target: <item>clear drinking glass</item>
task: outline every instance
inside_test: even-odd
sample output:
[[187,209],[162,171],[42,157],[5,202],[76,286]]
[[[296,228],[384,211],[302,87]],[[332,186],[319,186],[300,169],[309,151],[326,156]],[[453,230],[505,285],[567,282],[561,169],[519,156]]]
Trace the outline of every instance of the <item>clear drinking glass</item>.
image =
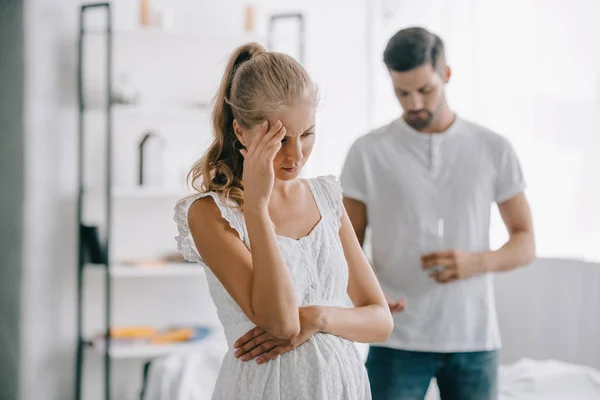
[[[423,221],[421,224],[419,245],[420,247],[420,252],[421,256],[436,252],[447,250],[447,246],[444,234],[444,220],[441,218],[432,218],[434,219]],[[428,273],[438,272],[446,268],[442,265],[428,269]]]

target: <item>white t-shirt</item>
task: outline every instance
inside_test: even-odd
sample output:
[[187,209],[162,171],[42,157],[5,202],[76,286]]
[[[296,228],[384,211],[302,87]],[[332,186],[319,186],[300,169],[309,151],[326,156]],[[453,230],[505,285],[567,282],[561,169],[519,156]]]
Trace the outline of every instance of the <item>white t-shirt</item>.
[[422,234],[443,218],[444,230],[443,243],[439,244],[445,248],[476,252],[489,250],[489,235],[491,202],[501,203],[524,191],[525,185],[521,168],[513,148],[506,139],[484,128],[458,118],[446,132],[435,134],[423,134],[413,129],[401,118],[358,139],[350,149],[341,176],[341,181],[345,196],[365,203],[371,237],[372,263],[384,292],[396,300],[407,298],[409,307],[403,312],[394,314],[395,328],[389,340],[379,345],[405,350],[443,352],[480,351],[498,349],[501,345],[496,312],[492,273],[446,284],[438,284],[421,269],[420,257],[430,243]]

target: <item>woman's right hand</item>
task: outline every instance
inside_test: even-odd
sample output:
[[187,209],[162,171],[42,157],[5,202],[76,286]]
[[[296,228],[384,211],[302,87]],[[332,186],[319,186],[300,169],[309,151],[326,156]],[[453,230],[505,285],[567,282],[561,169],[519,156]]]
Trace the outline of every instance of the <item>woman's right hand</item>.
[[258,327],[251,330],[237,340],[234,345],[236,349],[235,357],[245,362],[255,359],[258,364],[263,364],[283,354],[291,351],[297,348],[306,342],[315,334],[320,331],[319,322],[321,315],[321,308],[318,306],[307,306],[299,308],[299,316],[301,327],[300,333],[292,339],[287,340],[274,338],[271,334]]
[[247,149],[239,150],[244,158],[243,174],[242,178],[244,189],[244,198],[245,208],[256,209],[267,209],[274,183],[275,177],[273,166],[274,159],[281,147],[281,142],[285,135],[286,131],[281,121],[277,121],[270,129],[268,121],[264,121],[260,128],[260,131],[255,135]]

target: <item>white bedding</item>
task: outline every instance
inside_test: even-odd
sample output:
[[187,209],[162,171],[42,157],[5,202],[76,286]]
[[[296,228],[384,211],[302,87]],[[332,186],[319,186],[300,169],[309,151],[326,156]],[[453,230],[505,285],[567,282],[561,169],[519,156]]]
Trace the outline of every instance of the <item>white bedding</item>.
[[[576,365],[553,360],[547,360],[541,361],[529,359],[522,359],[512,364],[500,366],[499,375],[499,400],[600,400],[600,372],[589,367]],[[432,384],[425,400],[439,400],[439,393],[436,386]]]

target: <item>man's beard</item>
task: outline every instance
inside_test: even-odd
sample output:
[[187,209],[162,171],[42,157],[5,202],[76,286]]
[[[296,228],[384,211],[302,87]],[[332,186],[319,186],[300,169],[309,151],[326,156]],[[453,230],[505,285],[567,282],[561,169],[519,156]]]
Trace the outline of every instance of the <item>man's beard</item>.
[[431,125],[434,120],[434,114],[428,110],[424,109],[414,112],[409,112],[405,113],[405,120],[408,125],[418,130],[423,129]]

